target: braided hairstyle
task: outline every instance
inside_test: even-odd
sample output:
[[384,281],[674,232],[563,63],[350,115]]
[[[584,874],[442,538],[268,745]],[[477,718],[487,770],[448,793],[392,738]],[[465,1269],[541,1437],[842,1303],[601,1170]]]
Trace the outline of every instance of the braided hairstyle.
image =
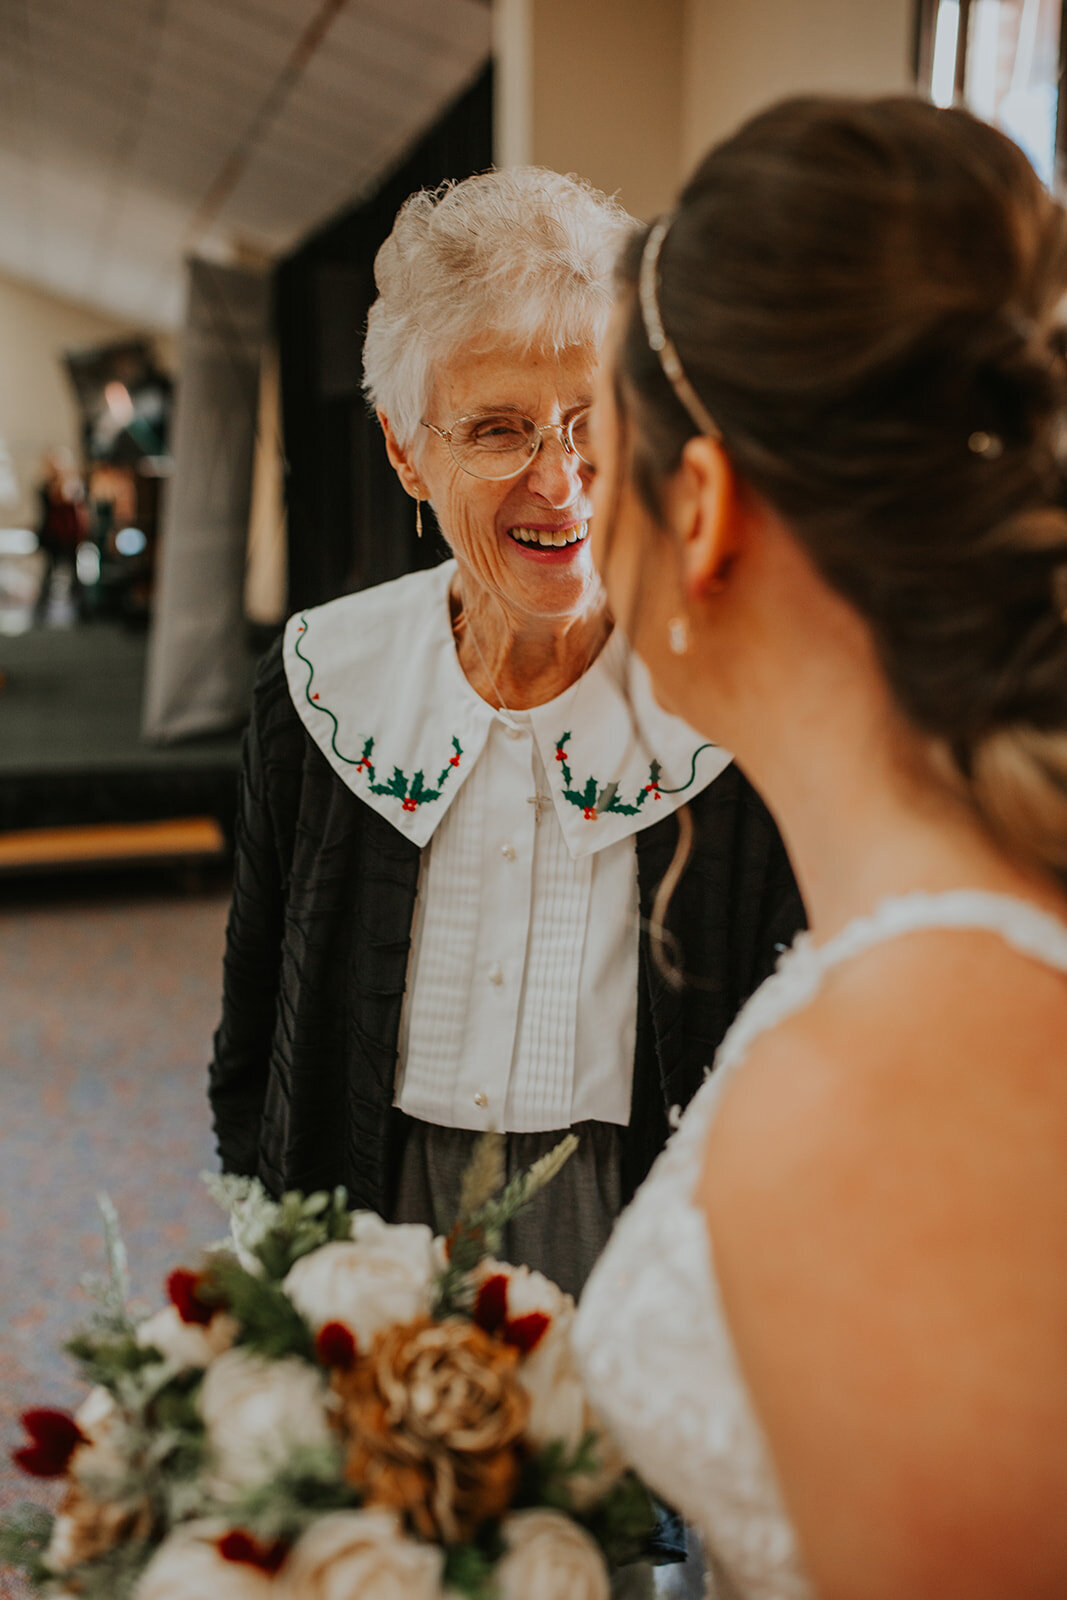
[[[757,116],[706,157],[683,192],[660,255],[659,311],[690,381],[719,428],[734,467],[784,518],[826,580],[866,618],[892,691],[915,727],[935,740],[943,770],[1009,847],[1064,877],[1067,871],[1067,219],[1014,143],[964,112],[903,98],[861,100],[816,97],[788,100]],[[631,303],[619,359],[619,401],[636,424],[634,483],[652,512],[694,428],[648,345],[636,295],[643,240],[635,240],[619,269]]]

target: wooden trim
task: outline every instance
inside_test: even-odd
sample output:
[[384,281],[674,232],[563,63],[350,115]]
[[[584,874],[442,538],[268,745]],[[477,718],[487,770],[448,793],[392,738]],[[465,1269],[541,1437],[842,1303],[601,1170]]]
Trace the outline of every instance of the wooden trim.
[[1054,160],[1053,191],[1062,198],[1067,188],[1067,0],[1062,0],[1060,11],[1060,30],[1059,37],[1056,126]]
[[64,866],[84,866],[216,859],[226,856],[226,839],[216,818],[198,817],[153,822],[46,828],[0,833],[0,872]]
[[933,59],[938,0],[915,0],[913,17],[912,62],[913,74],[918,91],[925,96],[929,96],[932,80]]
[[965,105],[966,70],[969,39],[969,31],[971,0],[959,0],[959,17],[955,69],[955,102],[959,105]]

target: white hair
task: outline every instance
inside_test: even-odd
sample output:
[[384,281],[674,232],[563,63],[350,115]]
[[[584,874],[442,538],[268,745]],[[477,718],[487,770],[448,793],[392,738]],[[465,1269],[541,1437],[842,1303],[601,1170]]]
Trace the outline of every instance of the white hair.
[[376,300],[370,309],[364,351],[364,390],[371,404],[385,413],[398,440],[406,446],[414,440],[427,403],[436,370],[462,348],[482,351],[499,344],[554,353],[582,343],[601,344],[612,303],[614,267],[620,248],[637,224],[616,201],[579,178],[536,167],[515,167],[486,173],[411,195],[405,202],[375,259]]

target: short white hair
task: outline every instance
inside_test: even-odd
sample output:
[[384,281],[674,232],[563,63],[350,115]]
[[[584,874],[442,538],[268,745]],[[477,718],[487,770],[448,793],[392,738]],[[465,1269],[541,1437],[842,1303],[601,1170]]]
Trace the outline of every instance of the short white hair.
[[364,351],[364,390],[371,404],[385,413],[400,444],[411,444],[424,414],[436,370],[461,349],[486,350],[499,344],[550,352],[602,341],[613,300],[614,268],[620,249],[637,225],[619,203],[583,180],[538,167],[516,167],[488,172],[411,195],[405,202],[375,260],[376,299],[370,309]]

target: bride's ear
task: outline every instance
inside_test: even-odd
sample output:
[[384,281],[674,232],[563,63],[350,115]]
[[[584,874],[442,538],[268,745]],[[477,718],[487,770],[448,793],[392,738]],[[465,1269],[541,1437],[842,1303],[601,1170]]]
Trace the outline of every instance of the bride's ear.
[[411,448],[400,444],[384,411],[378,409],[376,413],[383,432],[388,458],[405,490],[412,498],[426,500],[428,496],[420,474],[413,465]]
[[743,537],[740,486],[733,467],[720,442],[701,436],[690,439],[684,447],[672,497],[672,520],[680,538],[683,580],[687,596],[695,602],[723,588],[740,548]]

